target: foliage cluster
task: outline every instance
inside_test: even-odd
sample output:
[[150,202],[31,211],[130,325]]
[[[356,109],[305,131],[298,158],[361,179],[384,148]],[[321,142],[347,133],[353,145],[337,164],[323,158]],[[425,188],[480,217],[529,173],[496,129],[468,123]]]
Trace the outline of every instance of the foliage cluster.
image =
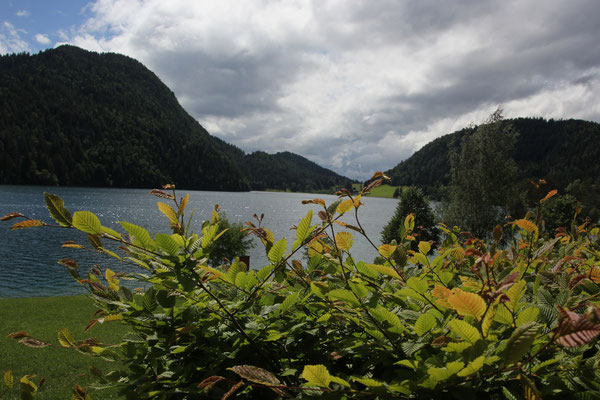
[[[382,174],[378,173],[370,186],[354,197],[347,191],[340,191],[341,201],[331,213],[321,198],[304,201],[318,209],[316,221],[312,208],[296,226],[293,242],[277,237],[260,223],[248,223],[248,231],[263,242],[270,263],[259,270],[245,270],[238,260],[217,269],[206,265],[212,243],[220,236],[217,212],[194,234],[185,222],[187,198],[156,189],[153,194],[170,199],[172,206],[159,201],[158,206],[169,220],[170,232],[151,236],[144,228],[122,221],[123,234],[105,227],[93,213],[80,211],[71,215],[57,196],[46,195],[47,206],[56,223],[50,224],[27,218],[13,225],[13,229],[53,225],[87,232],[91,248],[139,266],[141,272],[127,276],[99,267],[82,277],[74,260],[62,260],[69,273],[90,292],[99,309],[89,327],[102,323],[126,323],[132,330],[117,347],[75,338],[67,329],[58,332],[61,346],[119,362],[114,371],[101,373],[101,383],[118,385],[127,399],[256,398],[462,398],[559,398],[600,395],[599,350],[600,316],[600,250],[598,228],[585,224],[551,237],[544,232],[539,213],[495,228],[492,239],[488,242],[441,227],[446,237],[438,249],[414,237],[415,215],[407,215],[398,243],[378,246],[382,263],[364,263],[350,255],[355,235],[364,235],[358,215],[362,196],[381,182]],[[132,292],[123,280],[134,279],[147,288]],[[123,252],[120,256],[103,247],[108,242],[118,242]],[[30,334],[16,335],[25,344],[42,346]],[[340,216],[353,212],[355,225],[340,221]],[[508,248],[498,246],[504,231],[510,239]],[[308,248],[309,260],[301,261],[302,248]],[[25,217],[15,212],[3,218]],[[69,241],[65,246],[85,247]]]
[[[588,216],[595,222],[600,216],[600,167],[596,161],[600,156],[600,124],[594,122],[578,120],[546,120],[539,118],[517,118],[504,120],[519,133],[512,156],[517,166],[516,176],[513,184],[523,193],[528,191],[531,180],[543,179],[562,194],[569,193],[582,202],[582,215]],[[392,179],[392,185],[415,186],[422,188],[426,194],[435,199],[441,199],[443,192],[442,188],[450,185],[452,179],[451,170],[451,153],[460,154],[464,138],[471,136],[478,130],[479,126],[472,126],[436,139],[393,168],[386,172]],[[526,205],[531,203],[525,200]]]
[[348,179],[292,153],[267,154],[257,153],[248,156],[240,149],[212,136],[180,106],[172,91],[142,64],[126,56],[110,53],[100,54],[83,50],[73,46],[61,46],[34,55],[16,54],[0,56],[0,168],[0,184],[38,184],[67,186],[152,187],[158,182],[174,182],[187,189],[236,191],[255,189],[325,190],[334,186],[347,184]]

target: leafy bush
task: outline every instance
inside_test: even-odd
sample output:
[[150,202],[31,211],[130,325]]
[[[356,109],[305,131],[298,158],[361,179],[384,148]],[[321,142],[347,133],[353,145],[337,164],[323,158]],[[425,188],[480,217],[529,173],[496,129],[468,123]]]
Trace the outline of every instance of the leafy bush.
[[248,250],[255,246],[251,239],[244,231],[244,226],[240,223],[231,223],[224,214],[220,214],[219,217],[218,227],[219,231],[225,231],[219,240],[214,242],[210,249],[210,255],[207,263],[212,266],[216,266],[239,257],[247,255]]
[[439,230],[436,225],[435,217],[431,208],[421,189],[414,187],[406,187],[401,192],[399,202],[397,206],[393,217],[383,229],[381,233],[382,243],[389,243],[394,240],[398,242],[402,241],[402,232],[405,219],[410,213],[415,214],[415,236],[420,241],[431,241],[436,245],[439,239]]
[[[211,245],[220,235],[216,211],[196,235],[184,222],[187,200],[159,190],[153,193],[171,199],[173,207],[161,202],[157,205],[169,221],[171,233],[153,235],[133,224],[121,222],[125,234],[104,227],[92,212],[76,212],[71,216],[58,196],[46,195],[47,205],[57,225],[85,231],[94,250],[140,265],[140,273],[128,275],[97,269],[82,277],[74,260],[61,261],[74,278],[89,291],[100,309],[90,324],[126,322],[132,330],[117,347],[76,339],[68,330],[59,332],[60,345],[119,362],[115,371],[101,374],[101,384],[119,385],[126,399],[265,398],[281,397],[342,399],[355,398],[508,398],[592,398],[600,394],[599,356],[600,310],[599,228],[584,225],[553,239],[542,238],[534,220],[520,219],[505,226],[515,237],[510,248],[498,249],[503,229],[497,226],[489,243],[472,237],[464,238],[443,227],[446,238],[434,257],[430,242],[420,241],[413,251],[415,216],[405,218],[403,234],[397,245],[384,244],[377,248],[384,262],[375,265],[359,261],[350,254],[355,234],[364,234],[358,216],[362,196],[382,181],[380,175],[355,198],[347,191],[339,192],[342,200],[331,213],[321,198],[304,201],[320,209],[315,223],[312,208],[297,225],[292,243],[274,236],[267,228],[250,224],[249,229],[264,245],[270,263],[259,270],[243,271],[237,259],[227,267],[212,268],[206,262]],[[148,286],[143,292],[133,292],[121,283],[122,279],[134,279]],[[13,229],[50,225],[38,220],[26,219],[13,225]],[[107,241],[119,242],[124,254],[116,255],[103,247]],[[355,213],[355,225],[340,221],[341,215]],[[310,258],[304,264],[298,257],[307,246]],[[3,219],[23,216],[14,212]],[[66,246],[84,246],[70,242]]]

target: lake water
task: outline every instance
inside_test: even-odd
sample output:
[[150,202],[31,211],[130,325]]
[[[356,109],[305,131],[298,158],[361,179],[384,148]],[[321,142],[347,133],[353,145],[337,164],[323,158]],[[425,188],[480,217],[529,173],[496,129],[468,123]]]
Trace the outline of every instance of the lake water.
[[[69,239],[87,245],[86,237],[73,229],[33,228],[11,231],[10,227],[16,220],[0,222],[0,297],[17,297],[50,296],[84,293],[83,288],[74,282],[64,267],[56,263],[62,258],[68,257],[78,261],[82,275],[93,265],[109,266],[119,271],[130,272],[127,265],[115,263],[113,259],[86,250],[61,248],[62,244]],[[169,233],[168,221],[157,208],[156,201],[165,201],[149,194],[148,189],[64,188],[32,186],[0,186],[0,216],[13,212],[20,212],[32,218],[54,223],[46,209],[43,196],[44,192],[55,193],[63,199],[69,211],[89,210],[97,214],[103,225],[123,232],[117,221],[127,221],[146,228],[152,235],[156,233]],[[179,191],[178,196],[190,193],[190,201],[186,211],[195,209],[192,230],[199,233],[202,222],[209,218],[214,205],[218,204],[231,222],[253,221],[253,214],[265,214],[263,226],[272,230],[276,238],[287,237],[290,247],[296,232],[290,230],[312,207],[315,212],[313,223],[318,221],[316,214],[320,207],[314,205],[302,205],[301,201],[307,199],[322,198],[329,204],[336,200],[336,196],[299,193],[255,192],[223,192]],[[379,244],[381,230],[393,214],[397,201],[393,199],[364,198],[365,206],[360,208],[359,216],[364,229],[374,243]],[[352,252],[355,258],[371,262],[378,252],[365,240],[356,234]],[[251,268],[260,268],[268,263],[262,244],[255,238],[256,247],[249,251]],[[354,223],[348,214],[343,220],[349,223]]]

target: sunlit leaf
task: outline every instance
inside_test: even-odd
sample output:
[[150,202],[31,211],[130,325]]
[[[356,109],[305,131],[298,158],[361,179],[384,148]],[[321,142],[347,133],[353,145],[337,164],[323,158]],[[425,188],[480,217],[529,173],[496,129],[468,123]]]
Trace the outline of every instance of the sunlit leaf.
[[457,319],[453,319],[447,324],[453,333],[464,339],[470,343],[473,344],[479,340],[481,336],[478,330],[467,322],[463,320]]
[[474,317],[479,320],[485,311],[486,307],[486,303],[480,296],[475,293],[465,292],[459,288],[455,288],[447,299],[452,308],[457,311],[461,315]]
[[379,254],[383,257],[388,258],[390,258],[394,252],[396,250],[397,246],[395,246],[387,244],[383,244],[378,247]]
[[380,382],[370,378],[352,377],[351,380],[357,382],[358,382],[368,387],[380,387],[384,385]]
[[425,255],[429,252],[431,248],[431,244],[428,242],[424,241],[420,241],[418,245],[419,251],[421,254]]
[[357,299],[355,295],[350,291],[345,289],[335,289],[328,292],[327,296],[335,300],[341,300],[355,305],[359,305],[360,304]]
[[303,378],[308,381],[309,384],[315,385],[321,387],[328,388],[331,381],[331,377],[329,372],[324,365],[306,365],[303,370],[302,375]]
[[343,214],[353,209],[354,207],[354,203],[351,199],[347,199],[339,204],[336,209],[336,213]]
[[5,371],[3,377],[6,387],[11,388],[13,387],[14,381],[12,373],[10,370],[6,370],[8,371]]
[[540,203],[542,203],[544,202],[558,193],[558,190],[554,189],[556,190],[552,190],[549,192],[547,194],[544,198],[540,200]]
[[155,239],[157,244],[160,249],[169,255],[175,255],[179,253],[180,247],[176,240],[172,238],[170,234],[162,234],[160,233],[155,235]]
[[141,227],[131,223],[124,221],[119,221],[119,223],[134,239],[134,244],[146,249],[155,249],[156,245],[152,239],[148,231]]
[[298,225],[296,231],[296,240],[293,245],[293,250],[299,246],[309,235],[312,229],[310,229],[313,216],[313,210],[309,210],[306,216],[302,218],[302,219]]
[[161,202],[157,202],[157,205],[160,211],[169,219],[171,227],[172,226],[174,226],[178,224],[178,218],[176,213],[174,209],[169,205]]
[[76,347],[74,338],[73,338],[72,334],[69,329],[65,328],[63,328],[58,331],[58,340],[61,346],[63,347],[72,348]]
[[21,221],[14,224],[10,227],[10,230],[24,229],[27,228],[35,227],[44,226],[44,223],[40,220],[24,220],[26,221]]
[[347,232],[338,232],[335,237],[336,241],[336,243],[339,249],[346,251],[350,250],[353,244],[353,237],[351,233]]
[[526,231],[530,233],[535,233],[538,229],[538,227],[532,222],[528,220],[524,219],[520,219],[516,221],[515,220],[516,225],[521,229]]
[[268,254],[268,258],[271,263],[276,264],[280,262],[284,255],[287,249],[287,241],[284,237],[277,242],[273,245]]
[[414,330],[417,335],[422,336],[426,334],[430,331],[437,326],[437,321],[435,317],[430,313],[421,314],[414,324]]
[[300,296],[300,292],[293,292],[293,293],[286,297],[282,303],[279,309],[279,315],[280,315],[284,314],[287,310],[297,302]]
[[401,278],[398,274],[393,268],[382,265],[376,264],[366,264],[367,267],[380,273],[394,278],[401,279]]
[[485,359],[485,355],[483,355],[479,357],[470,362],[469,363],[466,367],[456,374],[459,375],[457,376],[463,377],[471,375],[477,372],[483,367]]
[[75,228],[86,233],[99,235],[102,234],[102,226],[97,216],[91,212],[87,211],[78,211],[73,214],[73,218],[72,223]]

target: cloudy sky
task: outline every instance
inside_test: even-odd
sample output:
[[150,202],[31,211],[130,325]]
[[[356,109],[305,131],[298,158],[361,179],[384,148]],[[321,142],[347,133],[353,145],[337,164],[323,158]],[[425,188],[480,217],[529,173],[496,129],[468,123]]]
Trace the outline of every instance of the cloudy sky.
[[505,117],[577,118],[600,121],[600,3],[596,0],[520,0],[516,1],[350,0],[251,0],[97,0],[92,2],[68,0],[5,0],[0,7],[0,53],[28,51],[32,53],[67,42],[90,50],[117,52],[136,58],[157,74],[176,94],[182,106],[211,133],[249,152],[260,149],[270,152],[290,150],[349,177],[366,178],[374,171],[389,169],[435,138],[481,121],[502,103]]

